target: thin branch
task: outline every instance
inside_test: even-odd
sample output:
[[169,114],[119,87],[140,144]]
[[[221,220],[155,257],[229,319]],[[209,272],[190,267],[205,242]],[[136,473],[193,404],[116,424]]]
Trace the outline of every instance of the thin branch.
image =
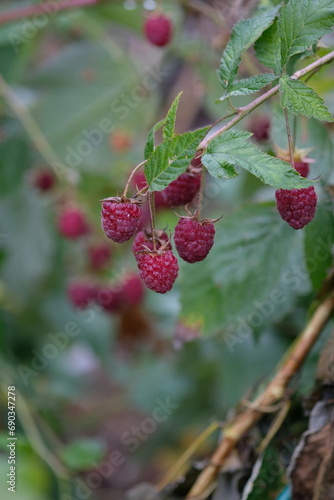
[[131,182],[133,178],[133,177],[138,170],[144,165],[145,165],[146,161],[146,160],[139,164],[132,170],[130,175],[128,179],[124,190],[123,195],[126,199],[127,195],[127,193]]
[[69,0],[65,3],[61,3],[55,2],[53,4],[56,8],[56,12],[54,9],[50,14],[50,2],[45,2],[38,4],[23,7],[12,10],[8,12],[4,12],[0,14],[0,25],[5,24],[23,19],[29,18],[43,14],[49,15],[53,17],[55,13],[62,11],[80,7],[92,6],[98,4],[101,0]]
[[[211,136],[205,138],[199,145],[198,149],[202,149],[206,148],[209,143],[216,137],[222,133],[230,129],[239,122],[246,116],[268,99],[278,93],[280,86],[279,84],[266,92],[247,105],[243,107],[239,108],[238,113],[226,124],[220,128],[215,131]],[[334,59],[334,50],[326,55],[318,59],[309,65],[302,69],[294,73],[294,75],[290,78],[294,79],[298,79],[315,70],[320,68]]]
[[332,314],[334,309],[334,296],[330,296],[323,303],[319,305],[305,329],[299,336],[289,350],[272,381],[268,384],[264,391],[254,400],[254,409],[247,409],[236,417],[224,430],[224,437],[217,448],[212,457],[210,463],[200,474],[188,495],[186,499],[194,499],[202,495],[216,478],[221,468],[236,444],[240,439],[264,414],[258,408],[270,406],[282,398],[292,377],[296,374]]

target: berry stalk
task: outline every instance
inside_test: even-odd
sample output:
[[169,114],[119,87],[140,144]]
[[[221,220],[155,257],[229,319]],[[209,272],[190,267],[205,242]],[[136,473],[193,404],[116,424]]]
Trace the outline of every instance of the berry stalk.
[[211,458],[210,463],[200,474],[186,498],[190,500],[198,497],[205,498],[204,493],[215,479],[236,444],[244,434],[252,428],[263,415],[263,410],[267,407],[272,405],[282,398],[292,377],[296,374],[333,313],[334,307],[334,295],[332,294],[323,302],[318,307],[304,330],[299,336],[283,358],[274,377],[264,390],[255,400],[252,408],[248,408],[240,414],[225,428],[224,437]]
[[[132,171],[128,179],[123,193],[123,197],[126,198],[129,187],[132,180],[137,171],[146,163],[146,160],[136,166]],[[144,189],[140,190],[143,191],[143,190]]]

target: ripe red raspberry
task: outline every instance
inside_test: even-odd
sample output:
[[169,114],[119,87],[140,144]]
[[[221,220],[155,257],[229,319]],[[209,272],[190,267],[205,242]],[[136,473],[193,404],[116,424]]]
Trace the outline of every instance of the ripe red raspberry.
[[316,211],[317,200],[317,196],[313,186],[308,187],[310,188],[294,189],[290,190],[280,189],[275,192],[277,208],[281,216],[289,225],[295,229],[301,229],[313,219]]
[[127,308],[139,305],[142,301],[145,294],[144,289],[143,282],[139,276],[135,273],[128,273],[123,279],[121,284],[120,295],[120,301],[122,305]]
[[197,221],[196,219],[190,218],[181,218],[178,223],[175,229],[174,239],[176,248],[181,258],[187,262],[192,263],[202,261],[207,256],[213,245],[214,241],[215,229],[213,223],[208,220]]
[[79,309],[83,309],[87,308],[89,304],[95,300],[97,291],[96,286],[89,282],[84,280],[73,280],[67,287],[67,291],[68,297],[73,306]]
[[[135,238],[132,248],[133,253],[137,261],[141,258],[147,248],[153,252],[153,244],[152,235],[151,231],[147,230],[143,230],[138,232]],[[156,241],[156,249],[158,250],[169,241],[169,239],[166,233],[162,231],[157,230],[155,231]],[[170,243],[164,248],[167,250],[173,250]]]
[[91,245],[88,249],[88,255],[90,267],[95,271],[99,271],[105,268],[109,264],[112,252],[110,246],[106,243],[102,242],[97,244]]
[[54,174],[48,169],[36,169],[35,171],[31,172],[31,181],[34,186],[39,190],[43,192],[47,192],[53,188],[56,180]]
[[88,233],[90,229],[88,223],[84,214],[79,208],[75,207],[68,207],[63,210],[59,216],[58,223],[58,228],[60,233],[66,238],[75,239]]
[[118,243],[122,243],[128,241],[134,234],[138,228],[140,223],[141,209],[138,204],[124,198],[109,198],[102,201],[102,227],[105,232],[107,237]]
[[309,164],[306,162],[300,161],[294,163],[294,166],[297,171],[301,176],[306,178],[308,176],[309,172]]
[[172,34],[172,24],[170,18],[163,14],[157,13],[151,13],[146,19],[144,25],[144,32],[148,40],[154,45],[161,47],[166,45],[170,42]]
[[178,263],[176,258],[170,250],[162,251],[145,253],[139,260],[138,265],[140,272],[140,276],[148,288],[158,293],[163,294],[171,290],[178,275]]
[[199,192],[201,183],[201,175],[185,172],[172,182],[161,192],[165,199],[167,205],[171,207],[176,206],[185,205],[191,202],[196,194]]

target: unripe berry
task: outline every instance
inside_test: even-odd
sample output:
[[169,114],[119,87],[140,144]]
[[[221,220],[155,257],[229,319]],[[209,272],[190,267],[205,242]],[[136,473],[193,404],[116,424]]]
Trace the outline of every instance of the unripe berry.
[[164,14],[156,13],[152,13],[147,16],[144,25],[144,32],[147,38],[153,45],[161,47],[166,45],[170,42],[172,35],[172,23],[169,17]]

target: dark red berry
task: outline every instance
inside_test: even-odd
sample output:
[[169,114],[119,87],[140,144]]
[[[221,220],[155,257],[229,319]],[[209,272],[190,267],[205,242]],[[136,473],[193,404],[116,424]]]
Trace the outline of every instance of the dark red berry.
[[105,286],[99,288],[96,294],[96,301],[106,312],[110,312],[114,313],[119,311],[121,309],[120,304],[120,292],[118,288],[110,286]]
[[[152,250],[154,249],[153,244],[152,235],[151,231],[147,230],[143,230],[138,232],[136,236],[132,247],[133,253],[137,261],[138,261],[147,249]],[[156,249],[158,250],[169,241],[169,239],[166,233],[162,231],[155,231],[156,241]],[[167,250],[171,250],[172,248],[170,243],[164,248]]]
[[261,115],[263,116],[257,116],[253,118],[252,119],[249,125],[249,130],[253,135],[255,139],[259,142],[264,142],[268,140],[269,139],[270,131],[270,120],[267,116]]
[[67,207],[60,213],[58,221],[58,228],[60,233],[66,238],[75,239],[84,235],[88,233],[90,229],[88,223],[84,214],[79,208],[75,207]]
[[309,172],[309,164],[306,162],[300,161],[294,163],[294,166],[297,171],[301,176],[306,178],[308,176]]
[[138,265],[140,272],[140,276],[148,288],[158,293],[163,294],[171,290],[178,275],[178,263],[176,258],[170,250],[167,250],[160,253],[159,252],[152,252],[144,254],[139,260]]
[[178,223],[175,229],[174,239],[176,248],[181,258],[187,262],[192,263],[202,261],[207,256],[213,245],[215,232],[214,224],[211,222],[206,220],[200,221],[190,218],[181,218]]
[[75,280],[68,284],[67,293],[70,301],[74,307],[81,309],[87,308],[89,304],[95,300],[97,291],[96,286],[91,283],[87,281],[81,280]]
[[193,174],[185,172],[172,182],[161,192],[165,200],[167,205],[171,207],[176,206],[185,205],[191,202],[196,194],[199,192],[201,183],[201,175],[197,174]]
[[138,228],[140,223],[141,209],[139,205],[128,200],[117,198],[102,200],[102,227],[105,232],[107,237],[118,243],[122,243],[128,241],[134,234]]
[[121,284],[120,293],[120,301],[123,306],[128,308],[139,305],[142,301],[144,297],[145,293],[144,289],[143,282],[139,276],[135,273],[130,273],[124,277]]
[[276,198],[277,209],[281,216],[289,225],[295,229],[301,229],[313,219],[316,211],[317,200],[317,196],[313,186],[307,188],[287,190],[283,189],[277,190],[275,194]]
[[31,180],[33,185],[39,190],[43,192],[46,192],[52,189],[54,185],[56,180],[54,175],[50,170],[46,169],[38,169],[34,171],[33,170]]
[[169,17],[163,14],[153,13],[148,15],[145,21],[144,26],[144,32],[148,40],[154,45],[161,47],[166,45],[170,42],[172,35],[172,23]]
[[88,249],[88,254],[90,267],[95,271],[99,271],[107,267],[110,262],[111,254],[112,254],[111,247],[106,243],[102,242],[97,244],[91,245]]

